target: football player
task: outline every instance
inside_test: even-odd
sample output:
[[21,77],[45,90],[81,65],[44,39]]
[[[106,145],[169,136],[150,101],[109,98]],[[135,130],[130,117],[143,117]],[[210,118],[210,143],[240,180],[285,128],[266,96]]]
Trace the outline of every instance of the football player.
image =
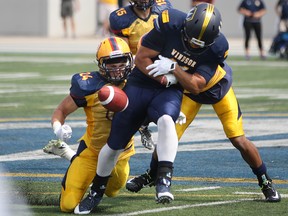
[[[62,187],[60,201],[60,209],[64,212],[73,212],[74,209],[81,200],[95,176],[99,152],[107,141],[111,126],[111,120],[114,114],[103,107],[98,98],[98,92],[104,85],[115,85],[121,88],[124,86],[127,77],[133,66],[133,56],[128,45],[123,39],[116,37],[110,37],[101,41],[96,53],[96,59],[98,63],[99,71],[86,72],[74,74],[71,81],[70,92],[58,106],[53,113],[51,120],[54,132],[59,139],[64,140],[70,138],[72,132],[67,125],[63,124],[68,116],[79,108],[83,108],[85,112],[87,126],[85,134],[80,139],[76,155],[69,147],[69,153],[66,152],[67,160],[70,156],[71,162],[62,181]],[[108,197],[112,197],[116,196],[121,188],[124,187],[129,175],[129,159],[135,152],[132,138],[125,147],[125,151],[120,155],[109,179],[105,193]]]
[[[172,6],[169,0],[131,0],[129,5],[119,9],[111,13],[109,18],[111,31],[117,36],[125,40],[128,44],[134,56],[136,54],[137,48],[138,43],[141,37],[148,32],[153,28],[153,21],[162,11],[167,9],[172,8]],[[149,121],[146,120],[142,125],[139,130],[141,137],[141,141],[144,147],[145,147],[153,151],[154,147],[154,142],[151,135],[151,131],[148,129]]]
[[[257,179],[267,202],[277,202],[281,200],[280,194],[275,189],[270,178],[267,173],[267,169],[257,149],[253,143],[245,137],[242,121],[242,113],[232,87],[232,70],[227,64],[225,60],[228,55],[228,50],[229,46],[226,38],[220,31],[222,23],[220,13],[213,4],[203,3],[194,7],[186,14],[174,9],[167,10],[162,13],[155,22],[154,29],[149,32],[143,39],[141,47],[139,48],[135,62],[138,68],[146,68],[145,57],[153,57],[159,55],[159,59],[145,69],[150,70],[149,74],[157,77],[169,74],[173,74],[181,85],[185,90],[182,103],[181,110],[186,116],[186,123],[182,125],[176,124],[178,139],[180,139],[184,132],[194,119],[203,104],[211,104],[223,126],[225,134],[235,148],[239,150],[242,157],[251,168]],[[133,192],[137,192],[145,186],[152,185],[156,182],[157,188],[157,172],[159,172],[159,167],[156,156],[151,159],[150,170],[144,174],[129,180],[126,185],[127,189]]]
[[176,156],[178,144],[178,140],[175,127],[175,122],[179,116],[183,92],[183,88],[179,85],[176,85],[177,81],[173,74],[167,74],[157,77],[150,76],[145,68],[157,59],[157,54],[145,56],[137,51],[135,58],[135,66],[127,79],[127,83],[123,89],[129,98],[129,106],[122,112],[115,113],[112,122],[111,131],[107,143],[100,151],[97,169],[97,173],[89,194],[75,208],[74,213],[81,214],[88,214],[101,202],[105,188],[105,183],[108,180],[119,154],[122,153],[127,143],[140,127],[146,117],[157,125],[158,132],[157,153],[159,160],[157,164],[158,170],[156,192],[156,201],[163,204],[168,203],[174,199],[173,195],[170,191],[170,187],[173,169],[173,164]]

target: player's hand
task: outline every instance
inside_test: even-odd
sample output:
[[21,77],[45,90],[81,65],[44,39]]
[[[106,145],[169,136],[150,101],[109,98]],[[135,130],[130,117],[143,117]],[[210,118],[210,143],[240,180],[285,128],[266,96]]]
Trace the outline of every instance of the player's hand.
[[[166,84],[165,85],[167,88],[171,86],[172,85],[176,84],[178,81],[174,74],[167,74],[163,76],[165,77],[164,80],[166,77]],[[162,81],[161,84],[163,84]]]
[[180,113],[176,121],[176,124],[180,124],[181,125],[186,123],[186,115],[182,112],[180,110]]
[[71,138],[72,134],[72,130],[70,126],[66,124],[63,125],[62,126],[60,122],[54,122],[53,125],[54,134],[55,134],[57,138],[65,142],[66,142]]
[[147,70],[151,70],[148,74],[151,76],[156,77],[158,76],[167,74],[171,72],[176,69],[175,68],[177,63],[167,58],[160,55],[159,56],[159,60],[154,61],[154,63],[146,67]]

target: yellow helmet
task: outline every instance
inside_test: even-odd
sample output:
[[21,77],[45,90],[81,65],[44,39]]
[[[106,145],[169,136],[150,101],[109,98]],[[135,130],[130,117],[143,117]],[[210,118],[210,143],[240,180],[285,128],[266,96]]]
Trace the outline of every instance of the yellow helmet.
[[[118,37],[109,37],[101,41],[96,53],[96,61],[97,59],[100,74],[109,82],[118,85],[127,78],[128,75],[131,71],[133,67],[133,60],[132,53],[127,43],[122,39]],[[107,68],[107,64],[115,64],[118,63],[125,63],[125,66],[109,69]]]

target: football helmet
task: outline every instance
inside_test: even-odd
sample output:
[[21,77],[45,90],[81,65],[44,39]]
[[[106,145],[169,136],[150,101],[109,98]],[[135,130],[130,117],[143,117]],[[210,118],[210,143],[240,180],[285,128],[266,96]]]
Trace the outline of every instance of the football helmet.
[[[122,39],[118,37],[109,37],[100,42],[100,43],[96,53],[96,61],[97,59],[100,74],[109,82],[118,85],[127,78],[128,75],[131,71],[134,65],[132,53],[127,43]],[[107,65],[112,64],[117,64],[120,63],[124,63],[119,67],[107,67]]]
[[129,1],[131,5],[134,5],[137,9],[142,10],[146,10],[152,6],[155,2],[155,0],[133,0]]
[[221,15],[217,8],[214,5],[206,3],[201,3],[192,8],[188,13],[186,17],[182,31],[182,37],[186,48],[191,51],[195,51],[194,47],[195,48],[204,48],[213,44],[215,40],[219,35],[222,23]]

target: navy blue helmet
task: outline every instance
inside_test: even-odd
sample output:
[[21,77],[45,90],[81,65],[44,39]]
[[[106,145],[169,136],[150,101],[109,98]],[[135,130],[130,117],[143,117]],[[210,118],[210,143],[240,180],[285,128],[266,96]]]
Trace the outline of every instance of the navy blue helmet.
[[184,22],[184,26],[182,30],[183,38],[185,45],[188,50],[196,50],[193,48],[204,48],[213,44],[216,38],[218,37],[222,23],[221,15],[217,8],[214,5],[206,3],[201,3],[192,8],[188,13],[186,18]]

